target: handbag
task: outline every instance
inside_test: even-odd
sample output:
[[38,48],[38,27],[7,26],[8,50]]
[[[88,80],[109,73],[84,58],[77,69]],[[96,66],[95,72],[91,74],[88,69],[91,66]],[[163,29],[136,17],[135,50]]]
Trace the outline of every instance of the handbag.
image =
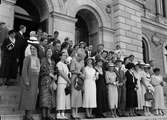
[[71,85],[67,85],[65,89],[65,94],[67,95],[71,93]]
[[78,75],[79,76],[75,78],[74,83],[74,88],[79,91],[82,90],[84,84],[84,80]]
[[154,99],[153,94],[151,92],[150,93],[148,89],[144,95],[145,101],[149,101]]

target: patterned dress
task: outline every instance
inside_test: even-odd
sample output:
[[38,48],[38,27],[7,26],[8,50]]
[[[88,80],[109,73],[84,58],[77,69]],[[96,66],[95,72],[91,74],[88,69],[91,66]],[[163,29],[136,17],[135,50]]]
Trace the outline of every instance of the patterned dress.
[[56,69],[55,69],[54,65],[55,66],[54,62],[52,61],[51,65],[45,57],[42,61],[40,71],[40,85],[39,83],[40,87],[40,107],[50,108],[54,108],[56,103],[55,102],[55,98],[54,100],[55,96],[53,88],[52,90],[51,88],[51,84],[53,81],[53,80],[49,75],[50,73],[54,74]]

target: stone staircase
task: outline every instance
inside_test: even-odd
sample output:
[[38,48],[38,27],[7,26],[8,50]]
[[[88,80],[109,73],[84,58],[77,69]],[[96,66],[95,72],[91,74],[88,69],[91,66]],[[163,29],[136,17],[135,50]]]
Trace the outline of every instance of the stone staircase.
[[6,115],[20,113],[18,110],[19,105],[20,93],[20,87],[16,86],[10,87],[3,86],[5,87],[0,87],[0,115]]
[[[23,116],[23,111],[19,111],[18,108],[19,108],[20,92],[20,87],[18,86],[14,86],[10,87],[0,87],[0,120],[22,120]],[[153,116],[149,117],[128,117],[112,118],[106,118],[100,119],[96,118],[96,120],[104,120],[102,119],[109,120],[167,120],[167,116]],[[38,114],[34,114],[33,116],[35,119],[36,120],[40,120],[40,115]],[[80,113],[80,117],[84,120],[85,116],[84,112],[83,111]],[[67,114],[67,115],[70,119],[70,114],[68,113]],[[167,102],[167,99],[166,100]]]

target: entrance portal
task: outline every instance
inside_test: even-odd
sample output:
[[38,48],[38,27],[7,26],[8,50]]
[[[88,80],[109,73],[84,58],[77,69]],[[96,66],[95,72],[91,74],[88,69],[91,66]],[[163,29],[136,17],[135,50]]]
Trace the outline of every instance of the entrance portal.
[[34,30],[35,31],[39,28],[43,29],[42,30],[47,32],[47,25],[48,27],[47,23],[48,19],[47,21],[48,16],[47,18],[48,11],[47,10],[46,3],[42,0],[43,1],[39,0],[28,0],[22,1],[24,0],[17,0],[15,7],[15,13],[14,24],[14,28],[15,30],[19,30],[19,26],[22,24],[26,26],[27,28],[26,36],[28,36],[30,31]]
[[86,45],[93,45],[95,47],[99,42],[99,24],[97,19],[93,12],[89,11],[91,10],[83,9],[82,9],[77,13],[76,18],[79,20],[76,23],[76,39],[75,43],[79,43],[80,41],[84,41],[84,42],[88,44]]

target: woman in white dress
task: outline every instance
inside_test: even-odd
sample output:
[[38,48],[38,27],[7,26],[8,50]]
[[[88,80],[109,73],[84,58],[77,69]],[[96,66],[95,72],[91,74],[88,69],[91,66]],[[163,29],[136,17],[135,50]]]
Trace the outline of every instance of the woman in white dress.
[[112,116],[110,117],[117,117],[116,110],[116,109],[118,106],[118,87],[117,89],[118,82],[116,80],[117,75],[116,74],[114,71],[114,69],[115,65],[112,63],[111,63],[107,66],[109,67],[109,71],[106,71],[106,75],[105,76],[108,89],[108,95],[109,109],[111,110],[111,114]]
[[67,58],[68,55],[67,52],[62,52],[60,56],[61,58],[61,59],[57,64],[57,66],[59,74],[58,78],[57,91],[57,98],[56,96],[57,100],[57,119],[67,119],[64,114],[65,110],[70,109],[70,95],[66,95],[65,93],[65,89],[69,84],[70,86],[71,82],[69,78],[68,79],[69,70],[67,66],[67,64],[65,64],[65,62]]
[[95,80],[97,79],[97,75],[96,71],[93,67],[93,62],[94,62],[92,58],[88,58],[86,62],[86,67],[85,67],[83,72],[85,77],[84,81],[84,85],[83,90],[84,90],[83,99],[83,108],[86,108],[86,116],[87,118],[91,118],[93,117],[92,113],[92,109],[97,107],[96,96],[96,85]]
[[[153,93],[154,89],[152,85],[151,84],[151,75],[149,73],[150,65],[149,64],[145,64],[144,69],[145,72],[142,74],[142,91],[143,97],[148,90],[150,92]],[[144,109],[145,115],[147,116],[151,116],[152,115],[150,111],[150,110],[152,106],[152,100],[147,101],[149,100],[145,100]]]
[[163,110],[165,106],[164,99],[164,95],[163,86],[165,85],[165,81],[164,83],[162,76],[160,74],[160,70],[159,68],[155,68],[153,71],[154,73],[151,78],[151,84],[153,85],[154,89],[154,103],[155,101],[154,107],[156,111],[156,115],[164,115]]
[[141,73],[140,70],[139,65],[140,65],[138,62],[136,65],[135,63],[135,68],[134,72],[133,72],[135,77],[137,80],[137,93],[138,105],[137,109],[139,110],[143,110],[144,102],[144,96],[142,94],[141,79],[141,77],[142,77],[140,73]]

